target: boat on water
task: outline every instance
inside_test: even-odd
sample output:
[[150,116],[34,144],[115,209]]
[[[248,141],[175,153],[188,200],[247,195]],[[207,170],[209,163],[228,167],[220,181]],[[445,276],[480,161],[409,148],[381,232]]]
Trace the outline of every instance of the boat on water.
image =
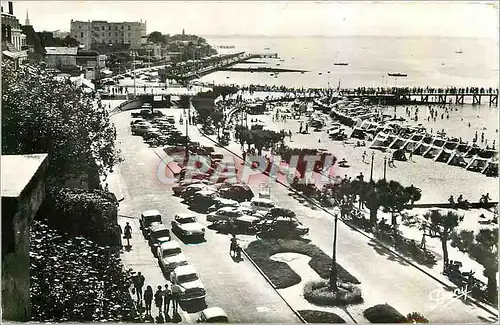
[[456,51],[454,52],[457,54],[462,54],[463,52],[461,48],[461,47]]
[[270,50],[270,47],[265,47],[264,50]]
[[337,62],[333,64],[336,66],[348,66],[348,63],[342,62]]
[[401,73],[388,73],[388,76],[395,77],[407,77],[407,74]]

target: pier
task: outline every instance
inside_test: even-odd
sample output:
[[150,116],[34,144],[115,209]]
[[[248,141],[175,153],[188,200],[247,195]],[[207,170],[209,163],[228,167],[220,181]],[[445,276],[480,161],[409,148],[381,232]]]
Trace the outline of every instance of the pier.
[[466,99],[474,105],[478,105],[486,103],[497,106],[499,93],[498,89],[473,87],[469,88],[453,88],[443,89],[426,87],[428,88],[391,88],[387,89],[379,88],[370,88],[344,89],[340,91],[341,95],[350,98],[360,98],[369,99],[371,103],[386,104],[436,104],[440,105],[449,104],[458,104],[463,105]]

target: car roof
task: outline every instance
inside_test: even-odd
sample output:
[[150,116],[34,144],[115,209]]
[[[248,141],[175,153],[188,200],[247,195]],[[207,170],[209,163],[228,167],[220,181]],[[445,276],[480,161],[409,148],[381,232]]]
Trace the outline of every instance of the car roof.
[[160,215],[161,217],[161,213],[157,210],[147,210],[143,212],[142,211],[142,215],[147,217],[148,216],[153,216]]
[[255,198],[255,197],[251,199],[251,202],[258,202],[265,203],[274,204],[274,202],[272,200],[263,198]]
[[204,309],[202,312],[205,316],[208,319],[216,317],[224,316],[227,317],[227,315],[222,308],[218,307],[211,307]]
[[173,240],[171,241],[165,242],[160,245],[160,249],[172,249],[181,248],[180,244],[177,241]]
[[197,194],[198,195],[211,195],[216,193],[215,191],[211,190],[200,190],[202,191],[198,191]]
[[223,207],[217,210],[220,211],[237,211],[238,209],[239,208],[231,207]]
[[168,230],[168,227],[164,224],[155,224],[157,225],[153,225],[152,229],[151,227],[151,232],[154,232],[166,229]]
[[176,276],[189,274],[193,274],[193,273],[197,274],[197,272],[193,266],[191,265],[185,265],[183,266],[179,266],[174,269]]
[[193,217],[197,217],[193,214],[187,213],[180,213],[175,216],[182,219],[184,219]]

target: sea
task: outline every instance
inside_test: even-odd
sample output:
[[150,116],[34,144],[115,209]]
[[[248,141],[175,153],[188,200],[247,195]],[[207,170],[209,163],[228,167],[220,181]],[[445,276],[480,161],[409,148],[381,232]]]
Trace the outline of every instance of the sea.
[[[245,85],[255,84],[262,85],[273,85],[300,88],[338,88],[377,87],[471,87],[499,88],[499,44],[497,39],[476,38],[428,37],[399,37],[361,36],[325,37],[321,36],[301,37],[236,36],[224,37],[205,36],[206,40],[221,54],[240,52],[267,54],[277,53],[278,59],[251,59],[252,63],[240,63],[234,67],[270,67],[303,70],[307,72],[284,72],[272,75],[266,72],[242,72],[218,71],[202,77],[198,80],[205,83]],[[450,118],[441,118],[442,109],[438,108],[439,114],[437,121],[427,121],[427,107],[419,108],[419,121],[408,121],[412,124],[422,124],[427,128],[436,132],[444,129],[449,135],[460,137],[465,141],[471,141],[477,131],[479,136],[484,132],[489,144],[498,138],[498,107],[486,104],[474,106],[466,103],[466,105],[450,105],[449,110]],[[398,117],[407,118],[405,107],[397,107],[396,112]],[[388,73],[406,73],[408,77],[390,77]],[[387,107],[388,113],[394,114],[394,107]],[[341,66],[334,63],[348,63]]]

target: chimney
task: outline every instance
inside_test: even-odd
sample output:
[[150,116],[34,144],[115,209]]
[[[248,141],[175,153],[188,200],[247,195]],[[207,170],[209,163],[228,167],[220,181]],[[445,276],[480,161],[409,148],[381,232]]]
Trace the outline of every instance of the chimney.
[[13,3],[14,2],[10,1],[8,3],[9,12],[8,13],[12,15],[14,15],[13,8]]

